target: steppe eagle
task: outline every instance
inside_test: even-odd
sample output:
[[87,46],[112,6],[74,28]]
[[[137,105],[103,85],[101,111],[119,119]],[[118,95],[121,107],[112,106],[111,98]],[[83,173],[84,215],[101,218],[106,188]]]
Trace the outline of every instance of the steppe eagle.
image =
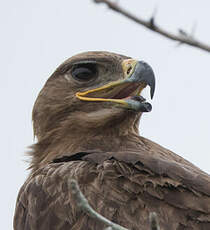
[[157,212],[162,230],[210,230],[210,176],[183,158],[153,142],[139,135],[139,121],[142,113],[151,111],[151,105],[141,95],[141,91],[148,85],[153,98],[155,87],[155,81],[154,74],[150,66],[144,62],[135,60],[129,57],[108,52],[86,52],[72,57],[59,66],[47,81],[37,98],[33,111],[33,119],[34,133],[37,138],[37,143],[31,148],[31,172],[28,178],[20,190],[17,200],[14,221],[14,230],[102,230],[105,226],[76,208],[75,203],[70,194],[68,184],[69,177],[76,179],[82,191],[92,207],[98,212],[110,220],[131,230],[149,230],[148,216],[150,212]]

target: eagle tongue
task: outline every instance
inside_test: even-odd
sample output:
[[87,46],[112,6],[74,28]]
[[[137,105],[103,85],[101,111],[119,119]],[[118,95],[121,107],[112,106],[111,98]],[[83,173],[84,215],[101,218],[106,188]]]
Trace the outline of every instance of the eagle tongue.
[[138,96],[134,96],[130,98],[134,100],[136,101],[143,102],[147,101],[146,100],[143,96],[140,95]]

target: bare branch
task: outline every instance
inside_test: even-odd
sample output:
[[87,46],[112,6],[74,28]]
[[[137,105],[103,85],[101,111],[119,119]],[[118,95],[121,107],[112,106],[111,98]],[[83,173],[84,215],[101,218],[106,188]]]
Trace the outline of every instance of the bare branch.
[[108,227],[103,230],[112,230],[112,227]]
[[149,216],[150,228],[150,230],[160,230],[159,222],[157,216],[158,215],[154,212],[151,212]]
[[[73,179],[72,178],[69,182],[69,186],[71,194],[75,200],[76,202],[77,208],[85,212],[89,216],[98,220],[102,223],[108,226],[105,230],[129,230],[121,226],[110,221],[92,209],[92,208],[88,203],[87,199],[84,196],[79,187],[77,182]],[[155,212],[151,212],[149,215],[150,230],[160,230],[160,228],[158,218],[156,213]]]
[[183,30],[179,30],[179,35],[174,35],[176,34],[171,33],[164,29],[160,27],[155,23],[154,16],[152,16],[149,20],[145,20],[141,18],[134,15],[121,7],[117,4],[109,0],[92,0],[96,3],[102,3],[106,4],[109,8],[116,12],[121,14],[139,24],[145,27],[150,30],[162,35],[162,36],[167,37],[167,38],[172,40],[177,41],[182,44],[185,44],[194,47],[198,48],[205,51],[210,52],[210,46],[200,41],[199,41],[192,36],[185,32],[185,33],[184,37],[182,33]]
[[93,218],[97,219],[98,220],[102,223],[103,223],[109,227],[111,227],[107,229],[118,230],[129,230],[125,228],[110,221],[92,209],[92,208],[88,203],[87,199],[84,196],[80,190],[78,185],[76,181],[72,179],[71,181],[70,179],[69,186],[71,194],[74,198],[76,200],[76,204],[78,208],[82,210],[88,215]]

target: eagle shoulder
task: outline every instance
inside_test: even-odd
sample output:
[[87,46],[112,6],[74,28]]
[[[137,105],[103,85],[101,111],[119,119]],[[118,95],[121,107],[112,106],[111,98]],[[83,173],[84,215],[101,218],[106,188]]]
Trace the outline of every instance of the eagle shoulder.
[[[76,230],[105,228],[104,226],[95,220],[78,210],[70,194],[68,185],[69,179],[73,178],[77,180],[82,191],[92,207],[98,212],[110,220],[130,229],[138,230],[141,225],[143,230],[149,229],[148,216],[150,212],[155,211],[160,218],[160,226],[164,229],[183,229],[188,227],[190,229],[206,229],[210,228],[210,196],[207,190],[199,190],[197,182],[191,183],[189,179],[192,172],[182,167],[178,170],[181,167],[175,163],[169,166],[161,160],[148,157],[144,159],[144,156],[138,153],[130,152],[119,153],[89,153],[76,160],[71,161],[60,162],[48,164],[42,168],[35,171],[28,179],[21,189],[18,198],[14,224],[15,230],[56,229],[74,229]],[[205,178],[202,179],[204,184]],[[195,181],[195,174],[193,178]]]

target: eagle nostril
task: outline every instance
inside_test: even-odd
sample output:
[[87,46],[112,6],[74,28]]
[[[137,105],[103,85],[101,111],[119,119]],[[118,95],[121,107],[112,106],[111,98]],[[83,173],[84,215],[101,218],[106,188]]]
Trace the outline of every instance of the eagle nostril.
[[132,69],[132,66],[130,65],[127,70],[127,75],[129,75]]

